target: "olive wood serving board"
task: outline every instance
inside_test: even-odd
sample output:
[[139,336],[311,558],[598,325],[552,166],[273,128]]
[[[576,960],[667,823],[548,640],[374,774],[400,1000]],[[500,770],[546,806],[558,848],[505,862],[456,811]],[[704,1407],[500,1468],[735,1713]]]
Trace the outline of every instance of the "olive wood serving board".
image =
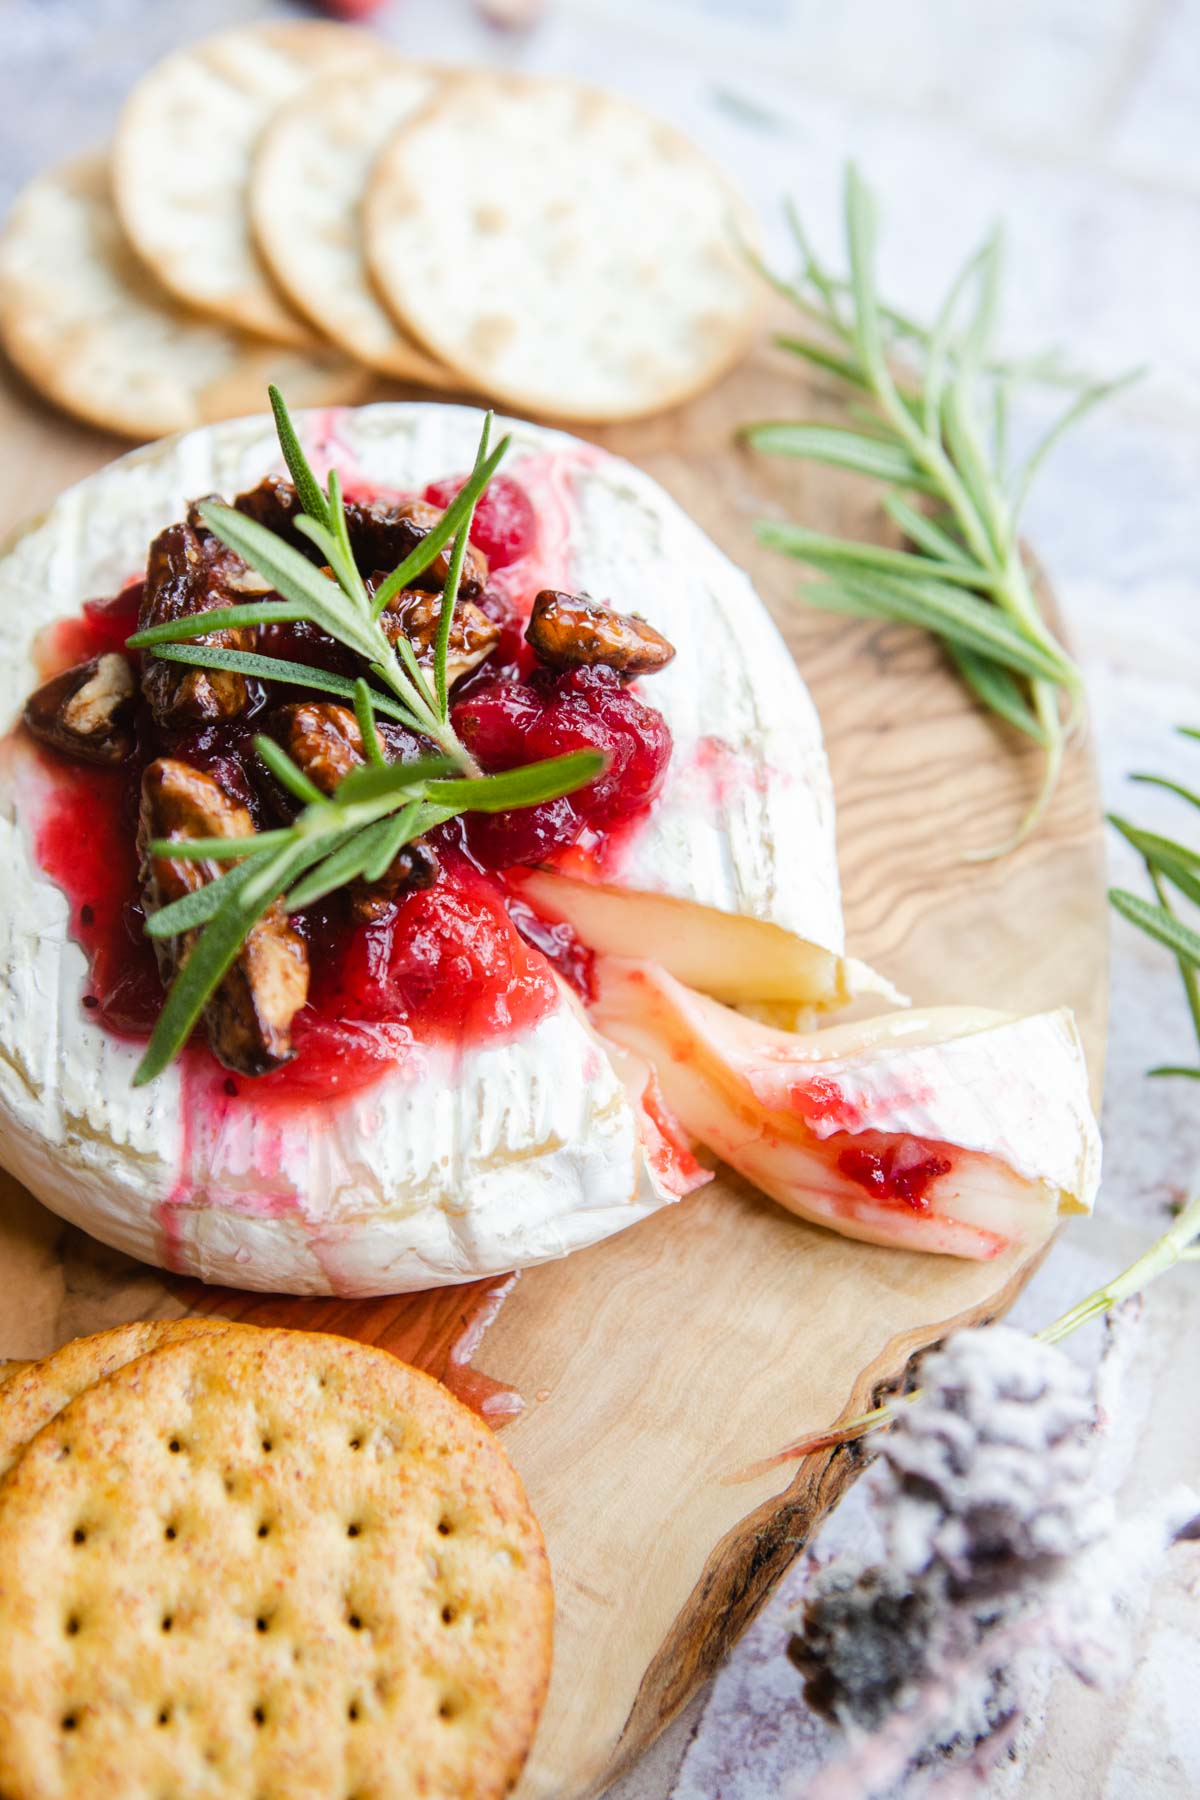
[[[519,1794],[526,1800],[599,1794],[707,1677],[864,1460],[857,1449],[826,1450],[742,1484],[723,1479],[828,1421],[862,1412],[949,1323],[992,1318],[1010,1303],[1042,1249],[980,1265],[868,1247],[805,1225],[725,1174],[691,1199],[600,1245],[502,1284],[365,1302],[277,1299],[206,1291],[128,1261],[65,1226],[0,1175],[0,1356],[41,1355],[71,1336],[134,1317],[207,1311],[381,1341],[504,1411],[508,1387],[526,1402],[503,1436],[545,1529],[558,1593],[556,1661],[547,1709]],[[765,349],[707,394],[667,415],[593,435],[650,471],[752,576],[803,670],[823,718],[835,780],[849,945],[922,1003],[974,1001],[1020,1011],[1072,1004],[1080,1020],[1098,1098],[1104,1047],[1107,948],[1099,799],[1088,746],[1074,747],[1050,815],[1032,841],[1003,861],[965,862],[961,852],[1002,841],[1027,806],[1037,776],[1037,755],[972,706],[934,647],[914,631],[822,617],[795,599],[799,567],[755,545],[752,520],[773,515],[866,537],[881,529],[875,494],[855,478],[755,455],[735,443],[736,427],[762,417],[838,418],[836,399],[792,360]],[[6,453],[1,532],[124,447],[50,413],[13,379],[0,373],[0,426]],[[471,1374],[463,1360],[495,1313],[477,1362],[495,1382]]]

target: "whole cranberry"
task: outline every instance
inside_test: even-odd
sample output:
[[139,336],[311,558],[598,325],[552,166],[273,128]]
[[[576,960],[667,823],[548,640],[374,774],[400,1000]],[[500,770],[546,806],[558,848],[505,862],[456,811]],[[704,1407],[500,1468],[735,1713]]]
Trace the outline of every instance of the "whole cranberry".
[[[534,508],[524,488],[514,478],[496,475],[486,487],[475,508],[469,540],[486,556],[491,570],[507,567],[528,554],[536,542],[537,526]],[[445,508],[454,499],[467,480],[467,475],[455,475],[432,482],[425,488],[424,497],[429,503]]]

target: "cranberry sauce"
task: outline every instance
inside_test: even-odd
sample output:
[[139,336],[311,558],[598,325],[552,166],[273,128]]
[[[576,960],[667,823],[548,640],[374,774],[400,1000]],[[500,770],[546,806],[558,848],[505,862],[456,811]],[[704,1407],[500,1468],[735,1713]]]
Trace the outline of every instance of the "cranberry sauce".
[[906,1208],[918,1214],[930,1211],[928,1191],[934,1182],[951,1171],[952,1161],[944,1146],[935,1146],[913,1137],[887,1139],[874,1134],[863,1134],[862,1140],[848,1143],[837,1154],[837,1168],[848,1179],[863,1188],[870,1198],[882,1204]]
[[[661,786],[672,746],[665,720],[604,667],[556,674],[537,668],[523,636],[525,618],[543,579],[538,517],[526,490],[508,477],[494,479],[477,508],[472,538],[503,578],[478,601],[504,628],[496,651],[457,691],[454,724],[485,770],[496,771],[585,747],[601,749],[610,761],[601,777],[572,797],[514,813],[461,817],[434,834],[443,871],[433,888],[405,895],[378,920],[354,926],[337,894],[299,915],[296,923],[311,945],[310,1001],[294,1024],[295,1058],[281,1069],[251,1082],[229,1076],[223,1092],[299,1098],[356,1090],[422,1043],[456,1044],[499,1038],[527,1029],[558,1003],[552,967],[586,997],[591,991],[591,956],[566,926],[545,921],[495,879],[495,870],[561,857],[582,842],[590,851],[636,823]],[[114,1033],[144,1038],[161,1011],[163,991],[152,946],[144,936],[136,839],[140,777],[150,759],[168,753],[206,770],[265,827],[277,822],[271,782],[253,755],[251,740],[272,705],[311,691],[251,681],[249,708],[235,720],[182,733],[165,733],[140,709],[137,753],[120,769],[87,768],[41,750],[42,765],[53,777],[37,828],[36,857],[70,899],[72,934],[88,954],[89,982],[83,1003]],[[111,601],[89,601],[79,616],[55,626],[42,643],[44,674],[123,646],[136,625],[141,588],[134,582]],[[357,663],[340,646],[310,625],[282,623],[259,631],[261,652],[353,673]],[[429,747],[398,724],[380,719],[389,758],[409,761]],[[443,506],[462,483],[453,477],[430,485],[425,496]]]
[[[477,502],[470,539],[487,559],[491,571],[508,568],[532,554],[537,542],[537,520],[533,505],[525,489],[514,478],[496,475]],[[422,497],[430,503],[445,509],[456,496],[469,477],[464,474],[429,483]]]
[[37,660],[45,677],[102,653],[124,653],[126,639],[136,630],[143,585],[139,579],[126,584],[114,598],[86,601],[77,616],[59,621],[42,634],[37,646]]
[[[441,876],[434,888],[406,895],[377,922],[349,925],[337,896],[299,915],[296,923],[311,945],[312,978],[309,1002],[294,1024],[295,1058],[278,1071],[250,1082],[227,1076],[223,1090],[230,1096],[252,1089],[257,1101],[277,1095],[297,1099],[357,1091],[419,1044],[453,1045],[507,1036],[530,1028],[559,1002],[547,959],[526,943],[505,909],[501,893],[463,856],[443,847]],[[89,984],[82,1003],[115,1034],[147,1037],[161,1011],[163,992],[152,947],[144,935],[135,838],[138,788],[144,757],[115,771],[79,768],[54,758],[54,783],[37,828],[38,862],[69,897],[72,932],[89,959]],[[244,765],[234,756],[230,767],[245,780]]]
[[546,862],[577,843],[586,832],[600,836],[644,813],[662,787],[671,753],[671,736],[663,716],[645,704],[605,666],[553,673],[538,669],[526,680],[504,679],[476,686],[451,709],[455,729],[485,770],[494,771],[579,750],[595,749],[604,753],[609,763],[602,776],[572,795],[514,812],[470,817],[468,829],[470,848],[481,863],[491,868]]

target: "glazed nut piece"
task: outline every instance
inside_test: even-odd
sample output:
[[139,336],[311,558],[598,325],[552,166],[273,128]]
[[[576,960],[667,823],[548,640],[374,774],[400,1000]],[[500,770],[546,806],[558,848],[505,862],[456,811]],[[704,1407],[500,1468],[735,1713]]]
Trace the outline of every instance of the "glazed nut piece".
[[[443,509],[422,500],[407,500],[386,511],[397,521],[397,537],[405,543],[400,555],[392,555],[391,560],[371,563],[372,568],[392,569],[399,563],[443,516]],[[458,590],[460,598],[475,598],[487,583],[489,570],[486,557],[473,545],[467,544]],[[429,591],[442,591],[447,577],[453,540],[438,553],[427,570],[417,578],[416,585]]]
[[[420,500],[358,502],[350,500],[344,504],[347,529],[357,566],[365,576],[379,570],[387,574],[400,565],[443,514],[440,508]],[[295,529],[295,521],[302,508],[294,486],[282,478],[270,476],[234,500],[235,509],[285,538],[314,561],[320,557],[312,542]],[[467,546],[458,593],[465,598],[475,597],[487,583],[488,571],[487,559],[473,546]],[[421,588],[438,593],[445,586],[451,550],[446,546],[417,580]]]
[[[336,703],[306,702],[282,707],[269,722],[272,733],[295,762],[324,794],[331,794],[343,777],[364,764],[363,741],[356,714]],[[419,839],[402,848],[382,877],[370,884],[358,877],[347,890],[350,914],[358,922],[370,922],[381,917],[402,894],[433,885],[441,870],[435,851]]]
[[[289,923],[278,899],[251,929],[237,957],[204,1012],[209,1045],[220,1064],[247,1077],[265,1074],[293,1056],[291,1024],[307,999],[309,970],[307,945]],[[155,838],[250,837],[254,827],[248,810],[226,794],[212,776],[175,758],[161,758],[148,766],[142,780],[138,841],[142,862],[143,897],[148,914],[180,898],[228,870],[231,864],[148,856],[148,844]],[[186,960],[197,935],[194,931],[175,939],[154,939],[161,975],[167,984]]]
[[[271,583],[227,549],[221,563],[221,583],[226,591],[242,596],[261,597],[274,592]],[[207,505],[225,506],[225,502],[220,494],[211,493],[191,502],[187,515],[187,525],[195,532],[202,543],[213,540],[213,536],[203,518],[201,509]]]
[[[440,595],[420,590],[405,589],[395,596],[381,616],[380,623],[393,646],[402,637],[408,638],[419,664],[426,668],[433,668],[441,605]],[[447,661],[447,687],[451,688],[490,654],[500,637],[500,626],[471,601],[460,598],[455,605],[450,631]]]
[[132,715],[137,683],[127,658],[111,651],[64,671],[39,687],[26,703],[23,716],[27,728],[36,739],[76,759],[99,765],[115,765],[127,760],[133,749]]
[[[138,624],[142,630],[233,603],[229,595],[246,591],[235,584],[245,576],[245,565],[213,535],[184,521],[162,531],[151,545]],[[245,677],[236,671],[201,668],[173,662],[147,652],[143,662],[142,690],[158,725],[174,728],[232,718],[245,709],[249,697]],[[254,648],[254,629],[212,631],[196,641],[204,645],[247,650]]]
[[291,758],[325,795],[331,795],[343,778],[364,763],[364,744],[357,717],[350,709],[332,702],[303,702],[284,706],[272,715],[269,725],[272,734]]
[[356,923],[369,923],[379,919],[405,894],[432,887],[440,875],[440,864],[434,849],[419,838],[401,849],[384,875],[374,882],[368,883],[360,877],[350,884],[347,894],[350,915]]
[[675,655],[674,646],[652,626],[634,615],[620,613],[583,597],[548,589],[537,594],[525,636],[541,663],[557,671],[583,666],[605,665],[629,680],[662,669]]

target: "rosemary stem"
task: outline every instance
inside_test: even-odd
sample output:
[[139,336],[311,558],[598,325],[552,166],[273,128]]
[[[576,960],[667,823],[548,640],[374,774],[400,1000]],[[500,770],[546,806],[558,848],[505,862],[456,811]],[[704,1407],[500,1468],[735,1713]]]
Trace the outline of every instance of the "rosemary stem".
[[[1176,959],[1180,973],[1195,1035],[1200,1043],[1200,980],[1196,966],[1181,955]],[[1174,916],[1174,911],[1159,872],[1148,858],[1145,862],[1146,869],[1160,904],[1166,912]]]
[[483,772],[479,764],[459,738],[448,720],[444,721],[432,717],[424,726],[425,732],[445,755],[469,778],[479,778]]
[[940,441],[920,427],[890,376],[881,381],[873,377],[872,387],[880,406],[889,422],[905,444],[917,465],[934,481],[941,497],[954,515],[966,543],[979,564],[997,579],[1004,574],[998,563],[992,538]]
[[[1107,1313],[1180,1263],[1200,1260],[1200,1193],[1178,1215],[1168,1231],[1122,1273],[1087,1297],[1033,1336],[1046,1344],[1056,1345],[1085,1323]],[[843,1446],[891,1425],[898,1408],[917,1399],[922,1390],[917,1387],[844,1424],[808,1436],[769,1459],[769,1464],[801,1458],[831,1441]],[[757,1465],[750,1473],[759,1472],[768,1465]]]
[[1126,1299],[1139,1292],[1186,1257],[1200,1235],[1200,1193],[1179,1214],[1168,1231],[1128,1268],[1110,1282],[1095,1291],[1036,1335],[1043,1342],[1057,1344],[1084,1323],[1109,1311]]
[[1016,542],[1011,542],[994,593],[998,601],[1032,640],[1061,658],[1064,665],[1063,685],[1074,698],[1082,691],[1082,681],[1074,665],[1064,653],[1063,648],[1045,622],[1035,598],[1027,567]]
[[437,712],[424,705],[398,666],[380,661],[376,666],[381,676],[410,710],[415,725],[468,777],[475,778],[482,774],[481,768],[453,729],[448,717],[443,719]]

